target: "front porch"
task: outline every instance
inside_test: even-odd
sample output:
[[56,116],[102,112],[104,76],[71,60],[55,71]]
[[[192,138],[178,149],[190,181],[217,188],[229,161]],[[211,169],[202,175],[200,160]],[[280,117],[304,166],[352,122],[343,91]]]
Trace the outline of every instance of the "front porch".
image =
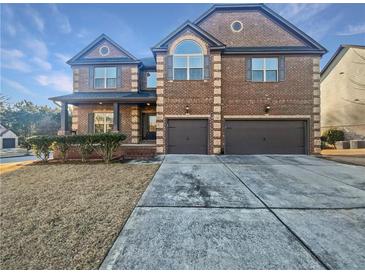
[[[126,138],[116,153],[116,156],[130,159],[135,158],[146,158],[154,156],[156,149],[156,96],[154,92],[79,92],[68,95],[50,98],[61,106],[61,126],[58,135],[77,134],[91,134],[107,132],[119,132],[125,134]],[[76,150],[69,152],[69,159],[78,159],[79,155]],[[92,155],[93,158],[97,158],[97,155]],[[54,156],[57,157],[57,151]]]

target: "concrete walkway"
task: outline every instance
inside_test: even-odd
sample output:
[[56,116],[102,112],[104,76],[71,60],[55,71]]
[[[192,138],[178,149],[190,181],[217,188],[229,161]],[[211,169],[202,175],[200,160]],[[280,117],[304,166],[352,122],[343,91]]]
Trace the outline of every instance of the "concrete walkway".
[[309,156],[264,155],[256,156],[228,156],[167,155],[158,171],[127,222],[103,263],[100,269],[365,269],[365,167],[346,165]]

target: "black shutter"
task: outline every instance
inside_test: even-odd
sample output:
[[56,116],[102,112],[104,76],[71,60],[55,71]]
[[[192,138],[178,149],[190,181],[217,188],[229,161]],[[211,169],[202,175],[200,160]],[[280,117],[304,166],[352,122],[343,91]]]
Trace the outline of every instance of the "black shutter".
[[168,55],[168,57],[167,55],[165,59],[166,61],[166,74],[167,80],[173,80],[173,57],[172,55]]
[[95,67],[91,66],[89,68],[89,88],[92,89],[93,89],[94,85],[94,68]]
[[209,79],[210,77],[210,56],[208,55],[204,55],[204,79]]
[[89,134],[93,134],[94,132],[94,113],[88,113],[88,132]]
[[245,58],[246,64],[246,81],[252,81],[252,58],[248,57]]
[[279,58],[279,62],[278,67],[279,73],[278,77],[279,81],[285,81],[285,73],[286,75],[285,68],[285,58],[284,56],[280,56]]
[[117,88],[122,87],[122,81],[121,77],[122,79],[121,68],[120,66],[117,66],[116,72],[117,74],[117,79],[116,86]]

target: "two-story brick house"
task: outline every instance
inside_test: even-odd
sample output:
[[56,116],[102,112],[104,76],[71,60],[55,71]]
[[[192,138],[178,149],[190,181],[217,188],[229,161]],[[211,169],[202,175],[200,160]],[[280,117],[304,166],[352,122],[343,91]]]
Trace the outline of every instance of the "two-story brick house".
[[[194,22],[186,22],[152,48],[154,58],[139,60],[103,34],[68,62],[73,68],[74,93],[50,99],[62,103],[61,134],[74,130],[76,134],[111,131],[121,131],[128,136],[124,146],[143,150],[147,147],[157,153],[245,154],[288,153],[303,154],[320,152],[320,116],[319,65],[320,57],[327,51],[321,45],[261,3],[238,5],[215,5]],[[73,104],[72,129],[67,123],[67,104]]]

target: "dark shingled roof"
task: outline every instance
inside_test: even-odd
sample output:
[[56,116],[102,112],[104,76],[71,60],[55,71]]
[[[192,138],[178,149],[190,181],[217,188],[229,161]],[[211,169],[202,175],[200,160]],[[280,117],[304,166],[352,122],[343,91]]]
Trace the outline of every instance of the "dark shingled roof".
[[145,58],[141,58],[140,60],[145,68],[154,68],[156,67],[156,63],[154,57],[149,57]]
[[48,98],[53,101],[58,101],[70,103],[98,102],[116,102],[137,103],[141,103],[152,102],[152,103],[156,101],[156,92],[75,92],[70,94],[61,96],[54,97]]

